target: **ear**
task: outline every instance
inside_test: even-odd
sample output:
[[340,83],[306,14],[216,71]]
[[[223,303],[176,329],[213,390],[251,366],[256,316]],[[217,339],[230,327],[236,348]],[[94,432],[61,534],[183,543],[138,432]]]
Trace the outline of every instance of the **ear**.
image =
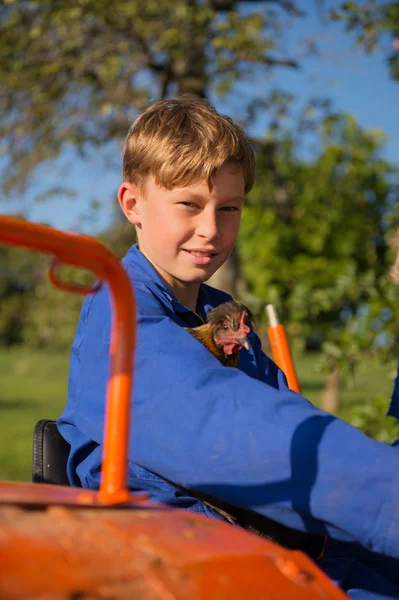
[[136,185],[128,182],[123,182],[118,189],[118,199],[121,209],[128,220],[133,224],[139,226],[141,225],[140,212],[140,206],[142,198],[142,193]]

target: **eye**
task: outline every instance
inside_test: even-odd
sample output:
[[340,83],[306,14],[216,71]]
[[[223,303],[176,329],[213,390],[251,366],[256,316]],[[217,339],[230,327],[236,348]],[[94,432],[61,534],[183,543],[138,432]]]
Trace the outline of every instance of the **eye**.
[[193,209],[198,209],[199,207],[198,205],[193,202],[180,202],[179,204],[187,207]]
[[240,210],[236,207],[232,206],[228,206],[226,207],[222,207],[220,210],[220,211],[230,213],[238,212]]
[[223,324],[222,327],[223,330],[228,330],[228,325],[227,324]]

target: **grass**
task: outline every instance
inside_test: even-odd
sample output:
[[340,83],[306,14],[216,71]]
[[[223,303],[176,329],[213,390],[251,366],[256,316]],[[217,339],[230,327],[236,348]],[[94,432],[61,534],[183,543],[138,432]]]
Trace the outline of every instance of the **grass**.
[[[26,348],[15,348],[11,350],[0,349],[0,375],[1,381],[0,404],[0,479],[30,480],[31,474],[32,434],[35,423],[42,418],[56,419],[61,412],[66,401],[69,352],[55,353],[33,351]],[[381,366],[367,361],[358,368],[352,387],[342,386],[340,417],[350,421],[350,410],[354,405],[364,403],[378,395],[387,399],[387,406],[392,389],[394,373],[393,366]],[[296,367],[303,394],[312,402],[319,406],[325,378],[318,365],[319,356],[312,354],[295,358]]]
[[[396,374],[396,363],[387,364],[383,366],[376,361],[368,360],[359,365],[352,380],[341,381],[341,408],[339,414],[341,418],[349,420],[351,408],[357,404],[365,403],[377,396],[386,397],[388,406],[393,387],[394,378]],[[315,353],[310,353],[294,358],[298,379],[301,386],[302,394],[317,406],[321,406],[321,399],[325,380],[325,376],[320,367],[320,356]]]
[[42,418],[54,419],[58,417],[66,400],[67,392],[68,353],[58,354],[33,351],[25,348],[14,348],[10,350],[0,349],[0,379],[1,383],[0,400],[0,479],[31,480],[32,435],[35,423]]

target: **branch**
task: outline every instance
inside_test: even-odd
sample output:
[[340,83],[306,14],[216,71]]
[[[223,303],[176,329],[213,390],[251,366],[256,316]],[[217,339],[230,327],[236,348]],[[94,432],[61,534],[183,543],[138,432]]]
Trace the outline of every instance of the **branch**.
[[289,59],[280,59],[269,56],[260,57],[257,59],[251,59],[253,58],[243,56],[243,57],[238,56],[237,58],[240,60],[245,60],[249,62],[259,62],[271,66],[283,66],[292,68],[299,69],[300,67],[299,63],[293,60]]
[[164,71],[161,75],[161,90],[160,97],[163,101],[166,98],[168,91],[170,85],[173,80],[173,72],[172,65],[169,63],[165,65]]
[[108,14],[105,14],[104,19],[107,25],[123,36],[123,39],[130,40],[133,45],[136,46],[137,51],[142,53],[146,63],[146,66],[157,73],[163,73],[166,69],[164,64],[158,61],[157,61],[150,48],[150,46],[145,39],[134,26],[134,22],[128,21],[121,26],[119,22],[117,24],[112,18],[110,19]]
[[[241,4],[258,3],[275,3],[282,7],[287,13],[296,17],[303,17],[306,13],[296,7],[294,3],[288,0],[239,0]],[[209,7],[218,12],[225,12],[232,11],[237,3],[237,0],[208,0]]]
[[298,62],[290,59],[282,59],[274,58],[270,56],[258,57],[252,57],[243,53],[237,53],[234,58],[223,62],[223,66],[221,68],[217,68],[207,73],[208,78],[218,75],[220,75],[228,71],[237,66],[237,61],[241,61],[253,63],[263,64],[269,66],[280,66],[292,68],[297,69],[301,68]]

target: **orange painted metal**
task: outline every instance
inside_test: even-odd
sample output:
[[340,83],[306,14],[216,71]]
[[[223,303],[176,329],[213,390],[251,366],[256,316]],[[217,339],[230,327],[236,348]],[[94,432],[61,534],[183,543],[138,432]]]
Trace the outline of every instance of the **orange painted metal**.
[[[14,504],[27,507],[35,506],[37,507],[49,505],[82,506],[93,506],[104,507],[106,504],[96,490],[57,485],[43,484],[38,485],[33,483],[8,481],[0,481],[0,506]],[[141,503],[148,500],[148,494],[136,492],[130,494],[128,501],[123,504],[123,508],[133,506],[139,502]]]
[[52,507],[42,511],[27,511],[14,507],[0,509],[0,597],[9,600],[123,599],[170,600],[238,600],[247,599],[289,600],[343,600],[347,597],[302,553],[287,551],[266,540],[229,525],[184,511],[159,506],[153,510],[137,507],[128,511],[121,508],[95,509]]
[[127,274],[115,256],[101,243],[90,237],[68,232],[64,232],[45,226],[10,217],[0,216],[0,241],[9,244],[37,250],[53,255],[57,262],[90,269],[102,280],[109,284],[112,298],[113,320],[110,354],[110,377],[107,390],[106,418],[104,434],[104,449],[101,486],[98,494],[100,500],[106,504],[122,503],[130,501],[130,495],[127,489],[127,456],[133,363],[133,356],[135,345],[135,320],[136,308],[134,294]]
[[84,286],[82,285],[74,284],[60,280],[56,274],[56,270],[61,264],[57,259],[53,259],[49,267],[48,272],[48,277],[50,281],[54,286],[63,291],[78,293],[85,295],[94,293],[100,289],[101,285],[101,281],[96,283],[91,287]]
[[301,392],[300,387],[296,373],[295,367],[285,330],[284,326],[278,322],[277,315],[273,306],[269,304],[265,309],[270,321],[270,326],[267,330],[270,344],[274,361],[283,372],[286,375],[289,388],[299,393]]

